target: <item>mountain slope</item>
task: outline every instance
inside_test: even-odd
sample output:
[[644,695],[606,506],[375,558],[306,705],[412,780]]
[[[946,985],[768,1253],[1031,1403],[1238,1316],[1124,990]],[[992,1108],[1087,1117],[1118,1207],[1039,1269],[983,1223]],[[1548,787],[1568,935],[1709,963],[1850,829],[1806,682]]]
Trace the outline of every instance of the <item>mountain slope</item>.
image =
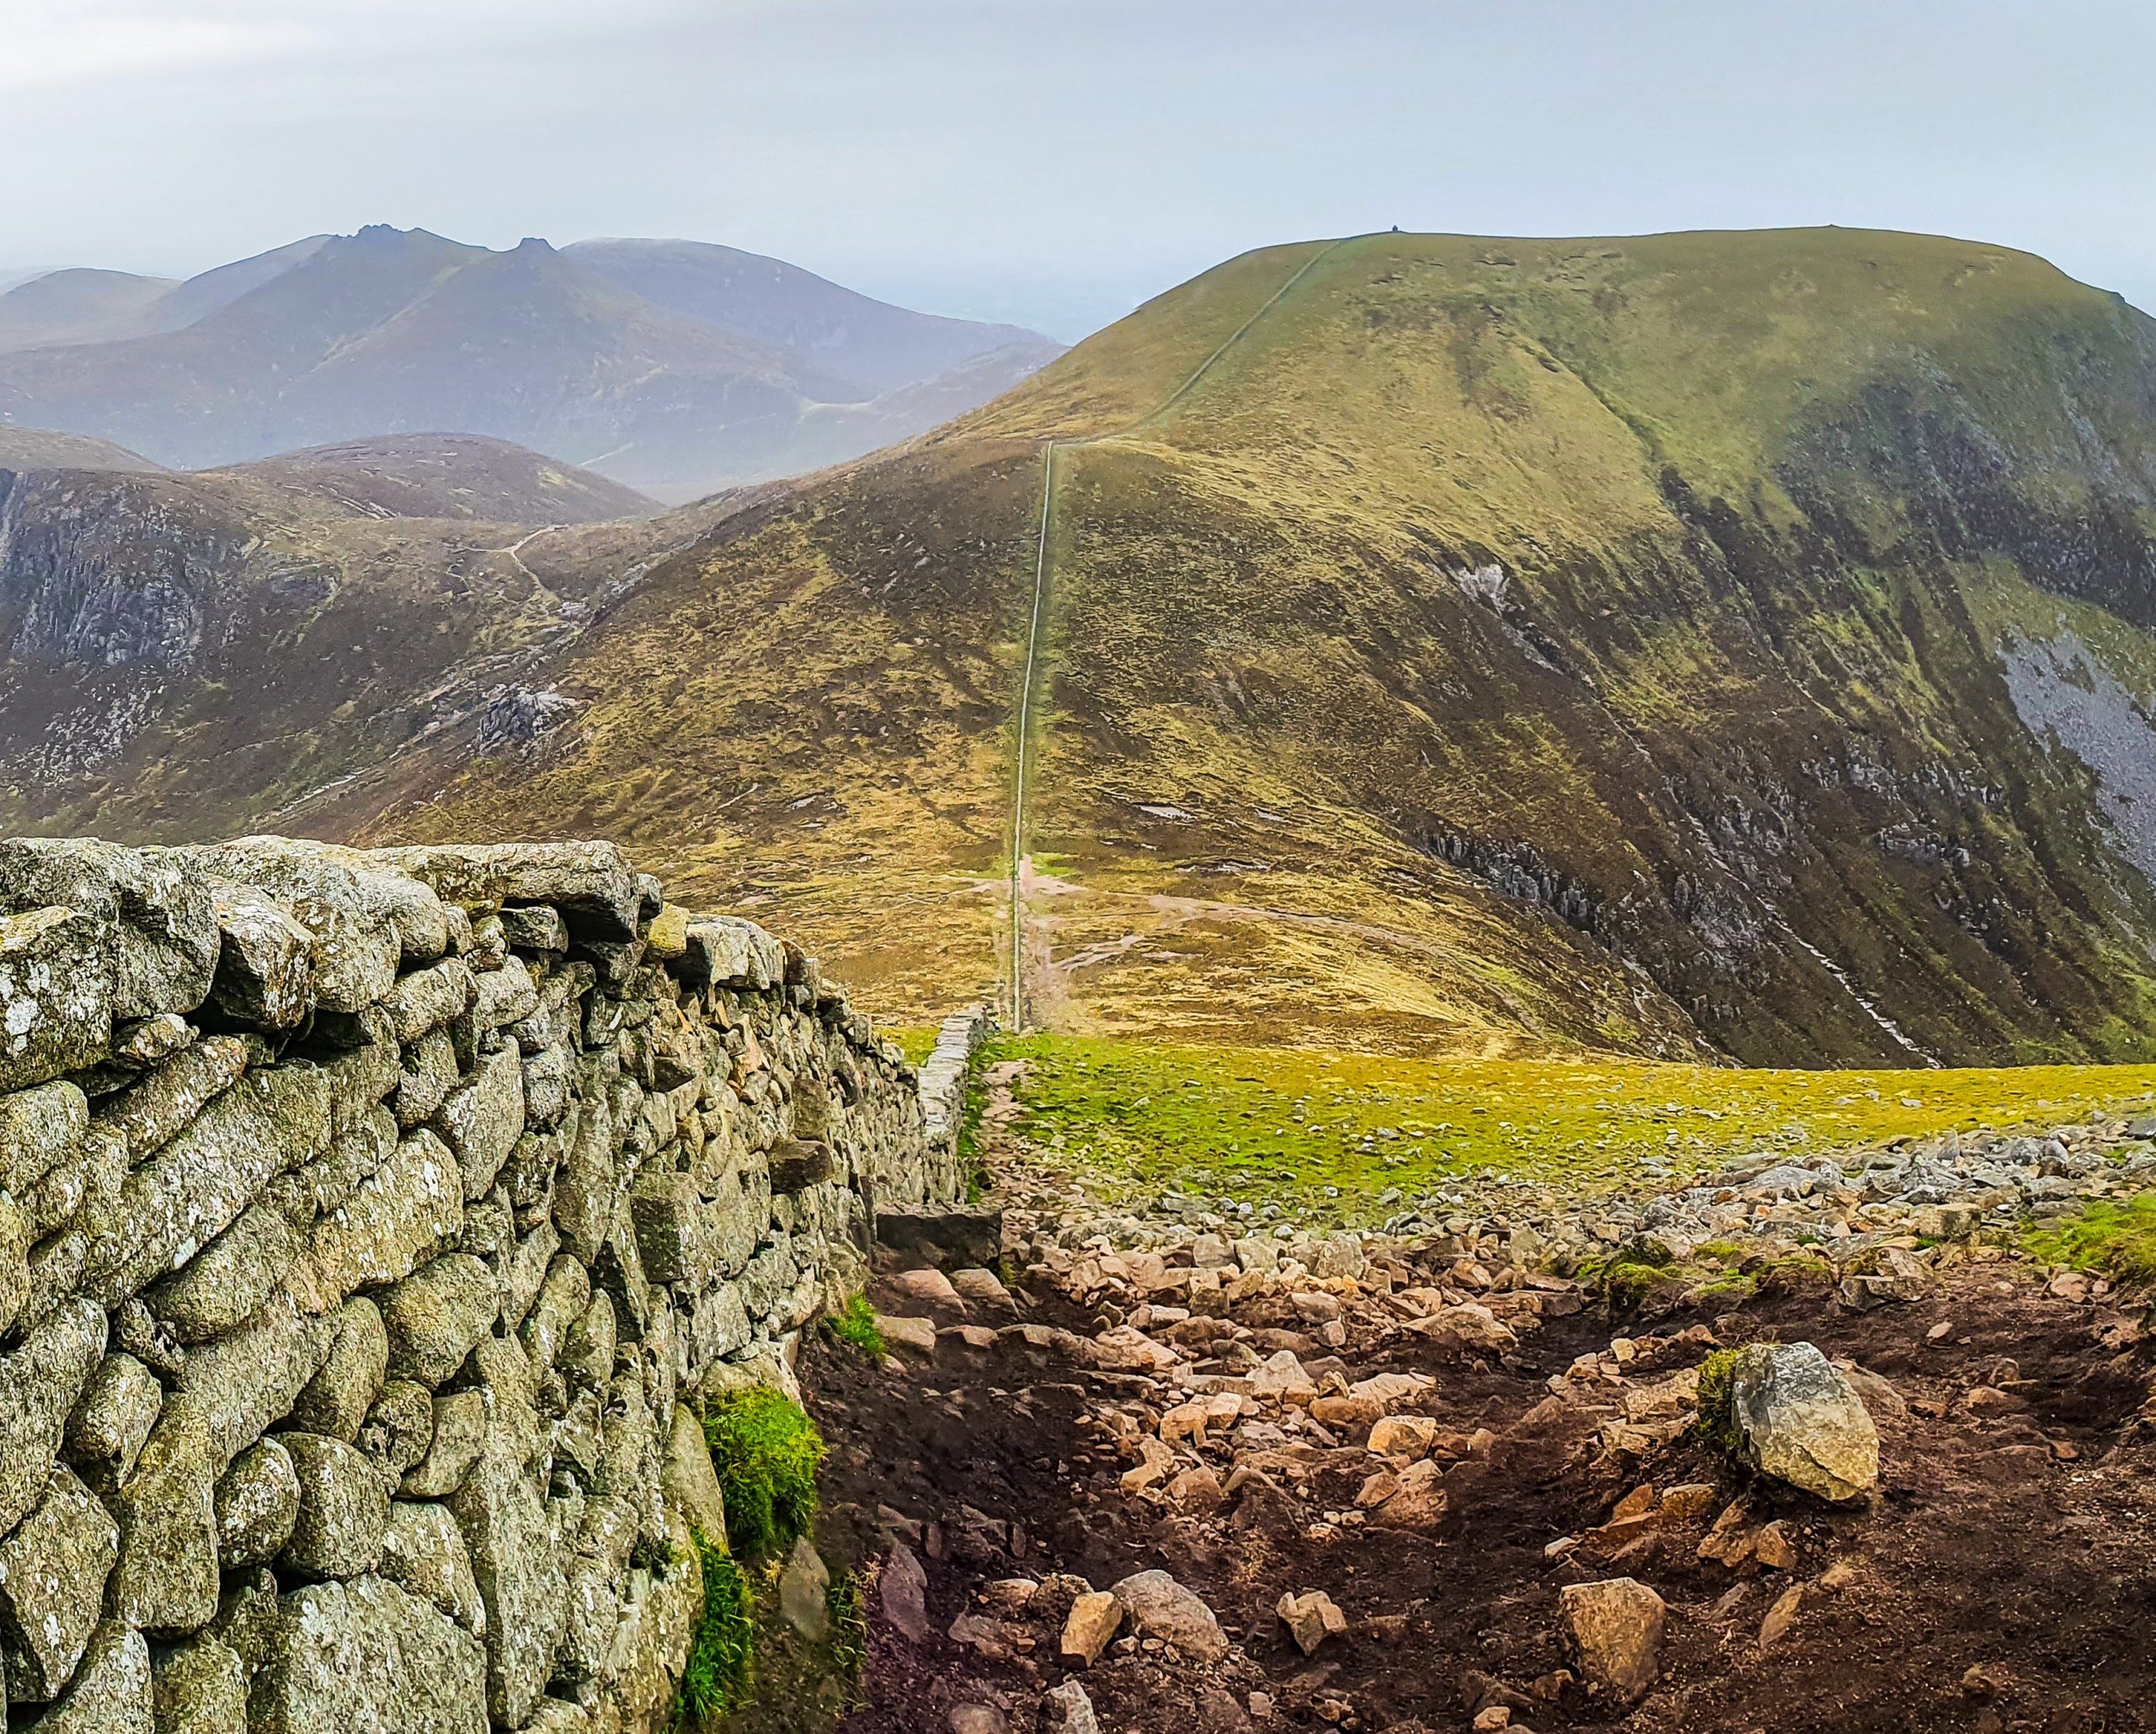
[[[789,755],[781,776],[744,740],[806,738],[835,691],[866,708],[857,739],[905,739],[933,717],[958,739],[915,792],[905,872],[945,871],[957,928],[992,926],[997,803],[973,718],[1022,664],[1043,439],[1097,442],[1059,449],[1031,830],[1031,1003],[1052,1022],[1444,1048],[1550,1040],[1800,1060],[2139,1053],[2151,1031],[2152,853],[2109,819],[2134,792],[2100,765],[2148,756],[2156,347],[2148,320],[2025,256],[1947,241],[1833,232],[1535,243],[1385,236],[1249,256],[1161,299],[931,443],[808,496],[754,544],[672,572],[557,675],[611,720],[513,789],[469,771],[412,824],[526,824],[565,791],[651,791],[603,809],[663,848],[672,791],[690,760],[739,766],[722,835],[787,839],[845,949],[869,952],[869,869],[846,862],[907,827],[859,791],[838,742]],[[850,631],[960,670],[928,699],[891,692],[869,651],[766,718],[684,707],[664,736],[638,732],[654,701],[627,674],[659,618],[788,583],[821,584]],[[684,820],[673,871],[728,858]],[[946,541],[923,531],[964,497],[968,511]]]
[[[251,461],[291,449],[378,435],[457,431],[506,439],[675,499],[857,456],[880,440],[921,432],[944,408],[969,408],[1019,372],[1017,340],[1028,366],[1050,358],[1056,347],[1011,328],[931,318],[877,303],[775,262],[754,296],[675,296],[691,310],[656,301],[538,240],[499,253],[425,233],[373,227],[350,237],[313,237],[173,285],[104,273],[54,273],[0,299],[0,421],[113,440],[189,470]],[[933,382],[932,394],[910,408],[901,393]],[[974,364],[993,352],[1006,359],[983,372]]]
[[[1444,1054],[1580,1049],[1883,1063],[2146,1054],[2156,1033],[2156,326],[2117,301],[2008,250],[1924,237],[1819,231],[1537,243],[1388,234],[1247,254],[1170,293],[936,435],[801,486],[728,503],[716,520],[608,527],[608,551],[579,558],[589,610],[447,680],[432,722],[377,765],[332,717],[309,724],[318,786],[278,819],[328,835],[612,835],[707,901],[777,904],[877,1006],[917,1016],[1005,977],[1013,719],[1030,647],[1035,674],[1022,868],[1027,1015],[1052,1026]],[[20,819],[93,812],[164,834],[200,820],[165,797],[12,774]],[[259,810],[243,781],[175,733],[141,746],[219,814]],[[506,740],[479,696],[487,679],[553,696],[551,725]]]
[[157,301],[149,312],[149,324],[158,332],[181,329],[312,259],[334,237],[317,235],[196,275],[175,286]]
[[707,243],[601,238],[563,248],[563,256],[659,306],[814,360],[882,393],[923,382],[990,353],[1016,346],[1059,352],[1061,346],[1027,328],[926,315],[875,300],[780,260]]
[[19,470],[52,468],[157,471],[163,467],[139,455],[95,437],[0,424],[0,469]]
[[176,285],[169,280],[106,270],[77,269],[40,274],[0,294],[0,351],[94,342],[134,333]]
[[[571,525],[649,515],[659,510],[656,502],[590,472],[564,465],[507,441],[461,435],[421,435],[387,437],[310,448],[203,476],[254,479],[293,495],[309,495],[342,512],[379,518],[424,518],[508,524]],[[0,429],[0,454],[6,451],[6,433]]]

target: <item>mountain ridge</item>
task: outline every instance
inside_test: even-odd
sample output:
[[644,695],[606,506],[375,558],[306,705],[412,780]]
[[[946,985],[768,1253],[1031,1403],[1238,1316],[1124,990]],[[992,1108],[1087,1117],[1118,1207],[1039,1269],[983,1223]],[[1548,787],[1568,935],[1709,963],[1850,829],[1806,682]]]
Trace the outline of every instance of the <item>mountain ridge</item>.
[[[604,243],[592,257],[614,275],[536,238],[498,253],[429,233],[373,226],[350,236],[312,237],[176,284],[109,273],[49,273],[0,295],[0,422],[108,439],[175,468],[205,469],[344,440],[447,429],[507,439],[675,499],[838,462],[926,428],[929,410],[970,406],[1061,349],[1036,334],[917,314],[871,300],[787,265],[723,248],[664,243],[668,305],[624,286],[636,243]],[[776,275],[739,322],[813,339],[798,348],[728,325],[728,281],[750,269]],[[808,298],[786,326],[787,298]]]

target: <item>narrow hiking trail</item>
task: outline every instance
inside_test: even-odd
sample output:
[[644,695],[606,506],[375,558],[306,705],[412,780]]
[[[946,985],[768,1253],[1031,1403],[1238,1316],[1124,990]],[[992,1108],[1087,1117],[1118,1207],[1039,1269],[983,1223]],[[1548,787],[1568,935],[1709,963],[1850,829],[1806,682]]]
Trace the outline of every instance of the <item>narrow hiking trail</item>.
[[[1180,403],[1321,264],[1359,237],[1342,237],[1320,246],[1158,405],[1129,425],[1115,432],[1076,440],[1048,440],[1043,451],[1041,504],[1025,661],[1015,725],[1011,825],[1007,894],[1009,941],[1006,985],[1011,1028],[1025,1027],[1027,1006],[1026,914],[1027,881],[1032,871],[1027,848],[1029,783],[1034,752],[1038,695],[1048,676],[1045,653],[1053,572],[1051,558],[1058,456],[1116,444],[1155,425]],[[1042,968],[1050,963],[1043,950]]]

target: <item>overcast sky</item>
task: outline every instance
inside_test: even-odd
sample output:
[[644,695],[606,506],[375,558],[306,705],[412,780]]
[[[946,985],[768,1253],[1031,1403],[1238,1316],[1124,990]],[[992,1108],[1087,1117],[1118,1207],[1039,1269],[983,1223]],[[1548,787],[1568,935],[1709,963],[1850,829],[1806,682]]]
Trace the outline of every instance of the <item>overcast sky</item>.
[[386,221],[494,246],[609,234],[692,237],[776,254],[874,293],[942,312],[1017,319],[1071,339],[1233,252],[1261,243],[1385,227],[1543,235],[1828,222],[1930,230],[2015,244],[2156,307],[2156,150],[2150,141],[2156,8],[2150,0],[0,0],[0,268],[86,263],[179,275],[311,233]]

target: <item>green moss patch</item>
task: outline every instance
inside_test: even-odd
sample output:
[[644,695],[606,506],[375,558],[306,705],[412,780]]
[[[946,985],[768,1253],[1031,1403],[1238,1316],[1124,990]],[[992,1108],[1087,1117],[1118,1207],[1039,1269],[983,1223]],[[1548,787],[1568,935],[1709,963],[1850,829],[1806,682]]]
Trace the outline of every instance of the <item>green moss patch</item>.
[[724,1497],[728,1542],[734,1558],[750,1562],[773,1557],[807,1531],[817,1506],[816,1476],[825,1449],[819,1432],[804,1411],[782,1392],[766,1387],[732,1394],[709,1406],[703,1418],[707,1438]]
[[2149,1192],[2121,1203],[2090,1202],[2078,1216],[2057,1219],[2025,1235],[2023,1244],[2031,1256],[2047,1263],[2066,1265],[2135,1283],[2156,1283],[2156,1193]]

